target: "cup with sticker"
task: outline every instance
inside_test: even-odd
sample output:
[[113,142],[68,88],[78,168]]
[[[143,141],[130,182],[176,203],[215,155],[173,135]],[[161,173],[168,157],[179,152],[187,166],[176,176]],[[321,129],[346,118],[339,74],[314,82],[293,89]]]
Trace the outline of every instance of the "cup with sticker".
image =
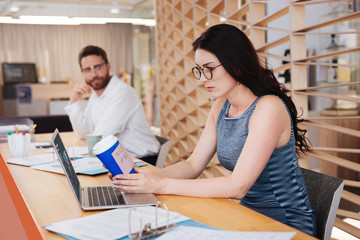
[[131,156],[127,151],[119,140],[114,135],[110,135],[97,142],[93,148],[93,152],[110,172],[115,176],[119,174],[124,174],[135,173],[134,166],[134,162]]

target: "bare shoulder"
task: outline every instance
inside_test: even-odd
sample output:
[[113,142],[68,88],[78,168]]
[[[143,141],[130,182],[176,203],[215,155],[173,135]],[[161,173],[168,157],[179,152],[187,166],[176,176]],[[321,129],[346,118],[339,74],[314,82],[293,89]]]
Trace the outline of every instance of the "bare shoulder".
[[261,98],[258,103],[255,109],[251,122],[262,125],[268,125],[266,124],[273,125],[279,125],[285,127],[290,126],[290,119],[289,114],[286,108],[285,104],[280,98],[276,96],[266,95]]
[[278,113],[283,112],[287,113],[286,106],[285,108],[285,104],[279,97],[272,95],[266,95],[261,98],[258,103],[255,111],[257,110],[269,112],[270,111],[274,113]]

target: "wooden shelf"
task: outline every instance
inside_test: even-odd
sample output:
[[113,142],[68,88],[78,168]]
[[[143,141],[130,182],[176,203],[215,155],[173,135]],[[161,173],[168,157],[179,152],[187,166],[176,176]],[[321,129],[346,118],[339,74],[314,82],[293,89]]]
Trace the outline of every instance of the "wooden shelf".
[[290,39],[290,35],[286,35],[286,36],[281,38],[277,40],[267,44],[261,47],[256,49],[258,52],[262,52],[270,49],[285,43],[289,41]]
[[360,173],[360,164],[356,163],[353,162],[336,156],[329,154],[317,151],[313,151],[306,153],[309,155],[315,157],[324,161],[332,163],[337,165],[343,167],[353,170],[359,171]]
[[347,86],[351,86],[360,85],[360,82],[351,82],[349,83],[332,84],[330,84],[321,86],[317,86],[309,87],[301,89],[297,89],[294,91],[299,91],[316,90],[328,88],[335,88]]
[[322,147],[318,146],[320,147],[312,147],[312,149],[318,151],[335,152],[354,153],[360,153],[360,149],[341,148],[329,147]]
[[345,54],[355,53],[360,52],[360,48],[354,48],[352,49],[342,50],[320,55],[308,57],[303,59],[295,60],[297,62],[305,62],[312,61],[320,59],[334,57],[339,56]]
[[356,137],[360,137],[360,131],[349,128],[339,126],[331,124],[312,121],[306,120],[308,121],[302,122],[310,126],[314,126],[322,129],[326,129],[332,131],[334,131],[340,133],[345,134]]
[[297,0],[299,1],[294,1],[294,5],[304,5],[321,4],[331,3],[340,2],[347,2],[350,0]]
[[312,26],[300,29],[294,32],[296,33],[314,31],[312,30],[320,29],[325,27],[330,26],[344,22],[360,18],[360,12],[356,12],[356,13],[351,14],[341,17],[336,18],[319,24],[316,24]]
[[337,215],[345,217],[354,218],[352,219],[360,220],[360,214],[345,210],[341,209],[338,209],[337,214]]
[[254,26],[259,26],[263,27],[272,22],[284,16],[289,13],[289,6],[287,6],[283,8],[272,14],[265,17],[254,24]]
[[305,91],[297,91],[295,92],[299,95],[312,96],[317,97],[330,98],[328,99],[342,100],[349,101],[353,102],[360,103],[360,98],[349,97],[349,96],[338,94],[325,93],[321,92]]

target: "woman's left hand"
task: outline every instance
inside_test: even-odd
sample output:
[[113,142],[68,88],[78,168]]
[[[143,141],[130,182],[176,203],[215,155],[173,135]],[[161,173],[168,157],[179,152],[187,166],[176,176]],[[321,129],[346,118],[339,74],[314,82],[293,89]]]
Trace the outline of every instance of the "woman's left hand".
[[115,186],[115,187],[124,192],[131,193],[161,193],[161,190],[164,186],[164,178],[157,175],[146,170],[142,169],[135,165],[134,168],[136,173],[130,174],[119,174],[112,178],[112,182]]

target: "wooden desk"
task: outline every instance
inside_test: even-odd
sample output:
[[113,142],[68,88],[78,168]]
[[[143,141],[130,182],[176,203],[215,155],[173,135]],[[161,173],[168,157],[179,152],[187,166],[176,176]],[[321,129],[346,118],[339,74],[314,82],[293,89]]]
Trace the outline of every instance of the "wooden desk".
[[[54,222],[91,215],[101,211],[82,211],[78,205],[67,180],[64,175],[35,170],[28,167],[7,164],[34,217],[40,226],[43,226]],[[169,210],[174,211],[189,217],[193,220],[201,222],[217,228],[228,230],[247,231],[297,231],[293,239],[316,239],[308,235],[242,206],[233,201],[225,199],[199,198],[164,195],[157,195],[157,198],[168,206]],[[109,184],[110,182],[106,174],[94,177],[78,175],[82,185],[90,185]],[[77,139],[74,133],[61,133],[62,138],[66,146],[71,145],[85,145],[85,141]],[[0,144],[0,151],[5,160],[9,158],[10,154],[6,144]],[[64,239],[58,235],[42,229],[44,235],[49,239]],[[51,134],[38,134],[35,138],[36,141],[50,140]],[[39,154],[39,151],[33,151],[28,154]]]

